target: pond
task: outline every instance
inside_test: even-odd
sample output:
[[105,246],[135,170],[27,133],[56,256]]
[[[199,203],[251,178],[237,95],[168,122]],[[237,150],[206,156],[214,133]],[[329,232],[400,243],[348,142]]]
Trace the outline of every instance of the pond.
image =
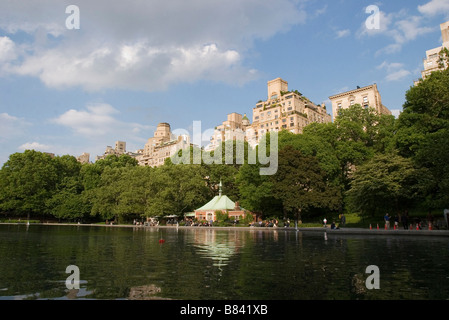
[[[447,237],[366,235],[355,235],[276,229],[225,229],[202,227],[188,228],[40,225],[6,225],[0,225],[0,299],[138,299],[215,300],[441,300],[449,299],[449,242]],[[65,281],[73,274],[65,271],[68,266],[76,266],[79,271],[79,289],[68,288]],[[372,275],[377,275],[378,288],[368,288],[367,279],[372,279]],[[377,274],[366,271],[368,266],[377,266]]]

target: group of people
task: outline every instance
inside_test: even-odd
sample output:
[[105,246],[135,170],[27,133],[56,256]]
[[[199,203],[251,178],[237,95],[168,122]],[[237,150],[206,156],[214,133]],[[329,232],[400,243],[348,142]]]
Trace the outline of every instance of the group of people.
[[208,221],[202,220],[204,221],[198,221],[191,219],[193,218],[187,218],[185,222],[185,226],[205,226],[203,227],[213,226],[213,222],[212,220]]
[[[404,230],[408,230],[412,224],[411,220],[408,215],[409,214],[406,210],[404,214],[400,216],[396,215],[393,218],[394,228],[397,229],[399,228],[399,224],[401,223]],[[433,229],[434,222],[434,218],[431,212],[429,210],[426,220],[429,229]],[[385,225],[386,230],[391,228],[391,216],[387,212],[384,217]],[[415,217],[414,222],[413,220],[415,227],[416,225],[416,229],[422,230],[423,226],[423,222],[419,217]]]
[[[334,219],[332,223],[331,224],[331,229],[340,229],[340,226],[344,227],[346,224],[346,217],[343,212],[342,214],[339,215],[340,224],[338,226],[335,221]],[[323,220],[324,227],[326,228],[327,226],[327,220],[325,217]]]
[[257,222],[253,222],[248,225],[251,227],[253,227],[257,226],[262,227],[278,227],[279,225],[279,221],[276,219],[272,219],[270,220],[266,220]]

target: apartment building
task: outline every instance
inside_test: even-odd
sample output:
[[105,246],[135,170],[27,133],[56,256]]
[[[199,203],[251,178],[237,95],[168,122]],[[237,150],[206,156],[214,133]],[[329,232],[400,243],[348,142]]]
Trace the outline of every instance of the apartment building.
[[165,160],[170,157],[180,150],[190,147],[190,139],[188,135],[183,135],[177,136],[172,134],[170,126],[168,123],[159,123],[153,137],[148,139],[148,140],[140,154],[135,157],[138,161],[139,165],[146,166],[156,167],[164,164]]
[[260,100],[253,109],[253,121],[251,125],[246,128],[246,137],[249,144],[253,147],[258,144],[261,138],[268,132],[275,131],[288,130],[293,133],[298,134],[302,133],[305,126],[313,122],[324,123],[332,122],[331,116],[327,113],[325,104],[319,105],[315,104],[306,97],[296,90],[289,91],[287,81],[279,78],[267,82],[267,90],[268,98],[264,101]]
[[[440,23],[440,27],[443,41],[442,46],[432,49],[426,51],[426,58],[423,59],[424,70],[422,72],[422,80],[429,76],[432,72],[442,70],[440,63],[440,58],[439,54],[443,48],[449,49],[449,21],[446,22],[441,24]],[[419,80],[415,81],[415,85],[419,83]],[[448,66],[443,66],[446,67]]]
[[126,142],[122,141],[117,141],[116,140],[115,145],[114,149],[112,146],[107,146],[105,152],[100,156],[96,156],[96,160],[104,159],[109,155],[114,155],[119,156],[126,153]]
[[242,115],[238,113],[232,113],[227,115],[227,120],[225,121],[214,129],[214,133],[210,139],[210,145],[206,146],[205,151],[211,151],[215,149],[220,146],[224,142],[230,140],[239,140],[246,141],[246,130],[250,124],[250,122],[245,113],[242,117]]
[[346,109],[353,105],[358,104],[366,108],[371,108],[375,109],[378,114],[384,114],[391,115],[391,111],[386,107],[382,103],[381,96],[378,89],[377,84],[367,86],[363,87],[357,87],[356,89],[345,92],[340,93],[329,97],[331,101],[332,105],[333,121],[337,117],[341,109]]
[[77,161],[81,163],[82,164],[84,164],[89,163],[90,159],[90,154],[85,152],[83,153],[81,153],[83,154],[77,157]]

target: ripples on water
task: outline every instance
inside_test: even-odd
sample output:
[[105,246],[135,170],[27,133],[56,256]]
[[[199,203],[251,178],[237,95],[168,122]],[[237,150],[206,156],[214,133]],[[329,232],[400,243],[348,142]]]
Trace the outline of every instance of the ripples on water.
[[[159,228],[132,228],[69,226],[30,226],[0,225],[0,299],[201,299],[292,300],[305,299],[449,299],[449,279],[447,273],[449,262],[449,245],[446,238],[366,236],[355,236],[330,234],[326,236],[321,232],[300,232],[281,230],[223,230],[208,228],[177,229]],[[71,264],[79,266],[81,279],[80,290],[72,292],[65,287],[65,268]],[[365,271],[368,265],[377,265],[380,270],[380,290],[368,290],[364,284],[368,275]]]

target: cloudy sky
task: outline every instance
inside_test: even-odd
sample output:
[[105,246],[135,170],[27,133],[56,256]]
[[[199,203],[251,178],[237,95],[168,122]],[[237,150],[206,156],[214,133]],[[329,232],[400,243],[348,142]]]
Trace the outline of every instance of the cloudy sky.
[[[393,0],[375,1],[341,0],[119,0],[39,0],[0,0],[0,165],[6,162],[10,154],[29,149],[76,156],[89,151],[92,160],[117,140],[127,141],[127,150],[132,151],[142,148],[159,122],[169,122],[173,129],[191,130],[193,121],[201,121],[204,133],[220,124],[229,113],[236,112],[252,117],[252,109],[258,100],[267,98],[266,85],[269,80],[280,77],[289,82],[289,89],[297,89],[316,103],[325,102],[330,110],[329,96],[361,86],[377,83],[385,105],[397,114],[402,108],[405,93],[420,75],[426,50],[441,46],[440,24],[449,20],[449,0]],[[379,8],[379,25],[374,29],[373,11],[366,10],[371,6]],[[79,8],[79,21],[76,14],[71,4]]]

